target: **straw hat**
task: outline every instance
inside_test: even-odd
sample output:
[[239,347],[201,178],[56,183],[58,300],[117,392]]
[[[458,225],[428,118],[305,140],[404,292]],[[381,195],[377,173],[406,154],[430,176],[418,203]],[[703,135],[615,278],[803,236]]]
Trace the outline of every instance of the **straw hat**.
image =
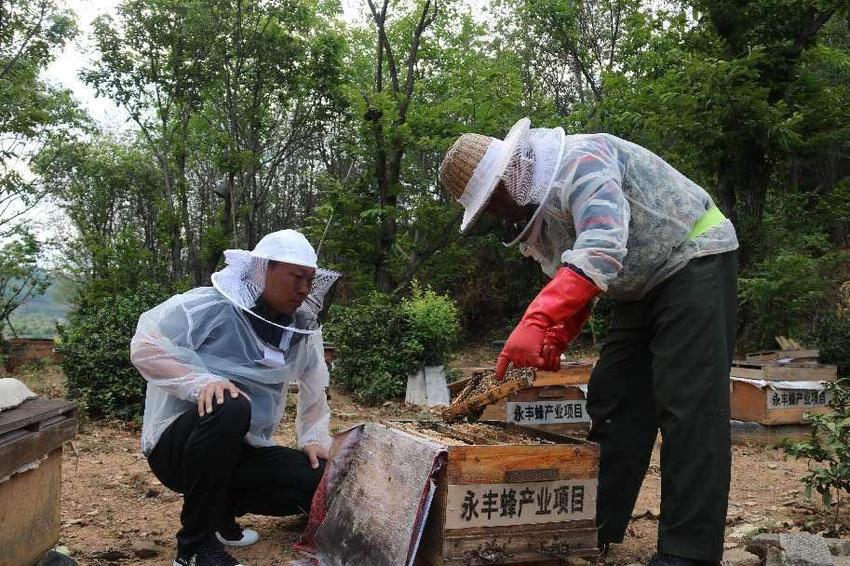
[[439,178],[446,189],[465,209],[460,228],[461,233],[467,233],[471,227],[486,207],[493,195],[498,184],[508,165],[527,136],[530,129],[530,120],[524,117],[513,126],[504,140],[483,135],[470,133],[464,134],[455,142],[446,154],[439,168]]

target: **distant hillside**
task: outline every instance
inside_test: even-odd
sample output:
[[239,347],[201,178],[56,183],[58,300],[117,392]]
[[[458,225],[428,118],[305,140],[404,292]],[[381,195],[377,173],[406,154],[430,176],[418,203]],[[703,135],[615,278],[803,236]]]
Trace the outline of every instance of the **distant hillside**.
[[[11,319],[15,330],[20,337],[43,338],[52,338],[55,334],[55,327],[57,323],[65,322],[70,306],[67,300],[67,289],[61,282],[50,284],[45,294],[31,299],[21,306],[12,314]],[[7,328],[5,335],[10,337],[11,333]]]

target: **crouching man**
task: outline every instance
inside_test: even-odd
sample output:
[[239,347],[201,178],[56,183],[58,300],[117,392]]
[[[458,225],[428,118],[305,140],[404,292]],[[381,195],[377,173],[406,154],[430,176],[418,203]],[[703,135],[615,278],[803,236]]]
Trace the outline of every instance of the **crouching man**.
[[[330,413],[327,401],[328,372],[324,359],[320,320],[327,309],[326,296],[340,275],[317,267],[317,254],[304,236],[291,229],[266,235],[252,251],[226,250],[226,267],[212,275],[212,287],[200,287],[171,298],[141,316],[131,346],[131,360],[148,383],[141,446],[154,474],[167,487],[184,495],[174,566],[238,566],[223,545],[247,546],[259,539],[256,531],[240,528],[234,519],[246,513],[285,516],[309,511],[311,499],[321,477],[331,441],[328,431]],[[296,428],[300,450],[275,445],[271,439],[285,411],[288,384],[298,382]]]

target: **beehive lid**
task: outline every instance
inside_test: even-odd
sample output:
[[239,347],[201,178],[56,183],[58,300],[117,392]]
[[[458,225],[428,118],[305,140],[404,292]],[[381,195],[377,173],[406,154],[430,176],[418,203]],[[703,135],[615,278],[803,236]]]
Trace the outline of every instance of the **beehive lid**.
[[46,399],[41,397],[25,401],[15,408],[0,412],[0,478],[4,478],[55,449],[74,436],[76,427],[76,404],[63,399]]

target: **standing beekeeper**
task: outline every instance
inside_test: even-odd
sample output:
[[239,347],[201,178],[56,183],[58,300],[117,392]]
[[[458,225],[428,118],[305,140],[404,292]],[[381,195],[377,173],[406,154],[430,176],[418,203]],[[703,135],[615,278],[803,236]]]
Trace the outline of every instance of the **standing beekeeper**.
[[443,185],[465,208],[460,233],[467,233],[483,211],[501,218],[521,253],[537,260],[551,280],[532,301],[498,357],[497,377],[502,378],[509,365],[557,370],[560,356],[588,318],[592,299],[603,293],[615,301],[610,332],[589,382],[588,411],[592,419],[591,439],[600,443],[601,453],[597,508],[598,535],[601,548],[622,540],[660,428],[663,441],[661,452],[662,497],[657,552],[652,565],[679,565],[719,562],[722,554],[730,475],[729,375],[735,331],[737,238],[733,225],[714,204],[708,193],[649,150],[609,134],[565,135],[563,129],[530,129],[529,119],[521,119],[503,140],[475,134],[463,134],[447,152],[438,172]]
[[[175,566],[233,566],[239,563],[226,552],[223,545],[246,546],[258,540],[257,532],[239,527],[234,518],[247,513],[282,516],[309,511],[311,499],[320,478],[331,441],[328,430],[330,413],[327,401],[328,372],[324,359],[320,322],[328,303],[326,295],[340,275],[317,267],[317,254],[303,235],[291,229],[265,235],[252,251],[225,250],[226,267],[212,275],[212,285],[176,295],[141,316],[131,346],[131,361],[148,382],[141,445],[154,474],[167,487],[184,495]],[[288,384],[298,382],[296,429],[300,451],[275,445],[271,438],[284,414]]]

